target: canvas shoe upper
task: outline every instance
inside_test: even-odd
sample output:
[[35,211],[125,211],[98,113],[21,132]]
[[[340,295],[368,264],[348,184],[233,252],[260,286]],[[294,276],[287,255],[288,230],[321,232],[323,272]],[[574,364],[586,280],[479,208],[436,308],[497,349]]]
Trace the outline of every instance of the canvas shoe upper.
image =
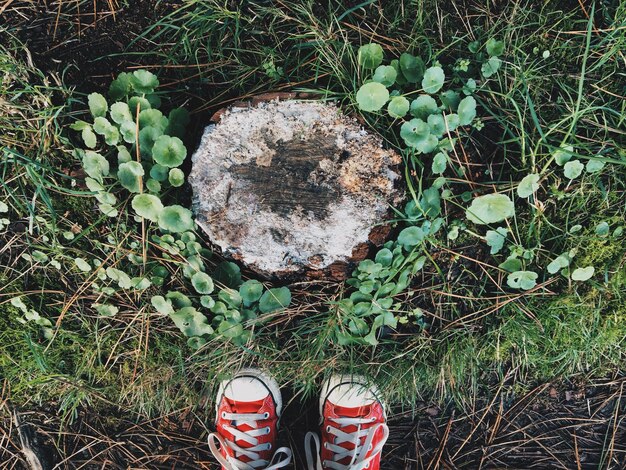
[[245,369],[236,374],[232,379],[223,381],[219,387],[216,403],[216,432],[209,435],[208,442],[211,452],[222,466],[222,470],[272,470],[285,467],[290,463],[292,455],[291,450],[285,447],[276,449],[278,421],[280,417],[282,406],[282,399],[279,388],[273,378],[256,369]]
[[[360,470],[365,469],[376,470],[380,468],[381,451],[389,435],[384,407],[375,387],[369,386],[363,377],[345,376],[334,375],[323,385],[320,401],[320,410],[322,421],[321,446],[318,436],[313,433],[308,433],[305,442],[305,449],[309,470]],[[317,461],[315,463],[311,450],[312,444],[315,444]]]

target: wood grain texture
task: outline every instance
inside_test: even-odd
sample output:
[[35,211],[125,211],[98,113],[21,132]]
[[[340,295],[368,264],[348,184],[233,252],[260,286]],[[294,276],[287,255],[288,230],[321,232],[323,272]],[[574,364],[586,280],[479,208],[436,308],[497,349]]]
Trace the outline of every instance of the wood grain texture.
[[190,179],[194,193],[194,207],[198,222],[215,245],[227,256],[243,263],[263,277],[283,279],[304,276],[318,278],[342,279],[351,271],[353,264],[367,256],[372,245],[382,243],[390,228],[381,224],[389,215],[390,206],[399,203],[402,197],[396,166],[400,163],[400,156],[382,148],[380,140],[364,131],[354,120],[345,116],[334,106],[318,102],[288,101],[260,102],[256,106],[234,107],[219,114],[219,122],[206,130],[200,146],[192,158],[193,167]]

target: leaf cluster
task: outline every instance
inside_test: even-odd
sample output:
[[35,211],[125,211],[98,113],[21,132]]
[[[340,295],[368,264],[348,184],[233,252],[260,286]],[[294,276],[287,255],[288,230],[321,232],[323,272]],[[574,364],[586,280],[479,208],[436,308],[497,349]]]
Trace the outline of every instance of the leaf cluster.
[[[214,337],[220,337],[244,345],[252,336],[252,330],[247,327],[260,315],[286,308],[292,299],[288,288],[267,289],[257,281],[242,282],[239,266],[225,261],[210,274],[207,262],[212,254],[198,240],[193,232],[195,225],[193,213],[182,205],[166,203],[170,189],[185,185],[185,173],[179,168],[188,154],[182,139],[190,117],[184,108],[175,108],[166,116],[159,109],[162,100],[156,90],[159,84],[157,77],[149,71],[139,70],[132,73],[122,73],[111,83],[108,100],[98,92],[88,95],[88,105],[92,120],[79,120],[69,127],[79,132],[86,148],[75,150],[87,175],[85,183],[99,203],[99,208],[107,217],[119,217],[121,208],[132,208],[136,225],[131,228],[140,232],[142,225],[153,232],[149,246],[144,247],[144,252],[151,248],[157,251],[162,262],[146,264],[145,259],[133,252],[138,246],[131,246],[128,258],[132,263],[123,269],[111,266],[99,270],[98,279],[109,284],[95,287],[105,297],[92,307],[103,317],[115,316],[119,309],[106,303],[106,297],[120,290],[151,291],[151,303],[158,314],[169,316],[184,335],[192,348],[198,348]],[[185,290],[197,295],[188,295],[178,290],[161,291],[173,271],[181,269],[188,283]],[[81,273],[91,272],[92,266],[85,260],[78,258],[74,262]]]

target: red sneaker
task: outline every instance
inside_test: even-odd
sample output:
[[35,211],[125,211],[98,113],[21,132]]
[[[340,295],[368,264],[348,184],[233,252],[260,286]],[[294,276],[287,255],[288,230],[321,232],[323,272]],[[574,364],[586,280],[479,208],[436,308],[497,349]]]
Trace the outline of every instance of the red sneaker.
[[209,435],[208,442],[211,452],[222,466],[222,470],[272,470],[286,467],[291,461],[292,453],[289,448],[283,447],[276,449],[277,427],[282,407],[282,399],[279,387],[273,378],[256,369],[243,369],[232,378],[221,383],[218,391],[216,403],[216,432]]
[[322,445],[320,457],[315,465],[311,450],[311,439],[315,442],[316,454],[320,454],[320,444],[318,436],[313,433],[307,433],[305,440],[305,449],[309,470],[360,470],[364,469],[379,470],[382,449],[389,435],[384,406],[375,387],[367,385],[366,378],[335,375],[331,377],[323,386],[320,401],[320,412],[322,419]]

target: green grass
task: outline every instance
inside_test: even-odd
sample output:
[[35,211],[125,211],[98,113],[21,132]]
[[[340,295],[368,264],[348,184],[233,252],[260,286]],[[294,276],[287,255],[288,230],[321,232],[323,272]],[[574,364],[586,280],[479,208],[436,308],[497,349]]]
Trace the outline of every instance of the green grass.
[[[607,220],[612,230],[624,224],[626,75],[623,70],[626,6],[596,6],[595,27],[588,31],[588,20],[576,1],[567,6],[552,1],[541,7],[532,2],[504,2],[496,12],[452,3],[444,9],[441,2],[382,2],[386,5],[349,9],[333,4],[321,8],[306,2],[233,8],[212,0],[189,1],[143,33],[124,55],[155,64],[176,103],[189,102],[200,118],[230,102],[270,90],[306,89],[340,101],[347,113],[358,113],[352,98],[362,80],[355,64],[358,45],[374,41],[383,45],[387,60],[408,50],[447,64],[468,56],[467,43],[495,36],[506,41],[505,67],[477,97],[485,128],[461,137],[472,181],[460,177],[452,186],[456,195],[445,208],[448,221],[462,218],[460,195],[474,185],[513,189],[525,174],[546,169],[538,204],[520,204],[510,238],[532,252],[542,267],[562,253],[576,248],[575,266],[594,265],[596,274],[591,282],[581,284],[542,274],[542,287],[530,293],[512,292],[497,265],[505,256],[490,257],[483,241],[466,232],[453,243],[442,237],[429,246],[432,260],[401,302],[423,310],[430,329],[389,337],[377,347],[342,347],[331,341],[338,313],[331,305],[344,294],[345,285],[292,285],[296,305],[283,315],[273,317],[258,328],[256,340],[242,349],[217,339],[195,354],[168,319],[151,316],[144,297],[119,293],[113,297],[121,312],[113,319],[99,319],[90,305],[98,299],[72,262],[75,257],[125,260],[112,249],[128,235],[123,217],[112,224],[93,211],[93,200],[67,176],[76,168],[67,126],[85,98],[30,65],[20,43],[14,38],[0,46],[0,66],[6,78],[0,86],[0,198],[10,205],[9,219],[25,228],[0,236],[0,376],[12,402],[26,407],[52,401],[69,420],[80,406],[102,407],[113,404],[148,415],[162,414],[200,400],[215,387],[216,379],[243,365],[258,364],[271,370],[280,382],[306,398],[314,395],[323,376],[339,369],[370,375],[380,384],[390,403],[411,409],[418,400],[450,401],[469,408],[477,397],[489,396],[500,383],[519,394],[540,382],[575,377],[588,381],[622,372],[624,354],[620,346],[626,338],[625,259],[624,237],[596,236],[595,225]],[[580,160],[600,157],[608,163],[603,171],[567,184],[550,155],[564,141],[574,146]],[[18,323],[19,312],[8,301],[19,294],[54,323],[63,315],[56,337],[50,343],[41,337],[40,327]],[[390,147],[402,145],[396,128],[387,117],[368,114],[363,117]],[[409,184],[415,189],[431,181],[428,162],[415,162]],[[21,255],[38,250],[59,261],[61,270],[24,260]],[[568,233],[575,223],[584,226],[580,233]],[[283,70],[267,73],[268,63]],[[174,283],[182,283],[182,275],[174,273]]]

